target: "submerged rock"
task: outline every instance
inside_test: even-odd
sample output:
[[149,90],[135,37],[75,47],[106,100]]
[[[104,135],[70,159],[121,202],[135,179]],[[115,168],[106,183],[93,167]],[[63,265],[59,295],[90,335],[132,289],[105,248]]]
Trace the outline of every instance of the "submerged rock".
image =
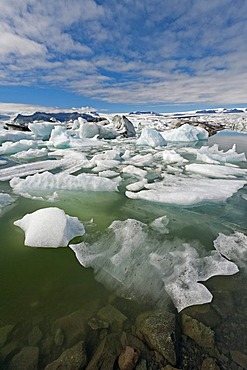
[[215,335],[213,331],[208,327],[202,323],[195,319],[187,315],[183,314],[182,317],[182,328],[183,334],[189,337],[195,341],[198,345],[204,348],[210,349],[214,349],[215,347]]
[[123,329],[124,325],[127,321],[128,320],[126,316],[119,311],[118,309],[111,305],[108,305],[99,310],[97,314],[98,319],[102,320],[104,322],[108,323],[113,331],[119,332]]
[[120,339],[118,335],[116,334],[109,334],[102,340],[88,365],[87,364],[86,370],[113,370],[117,359],[120,354],[122,350],[122,347]]
[[5,344],[7,340],[9,335],[10,335],[14,328],[14,325],[7,325],[5,326],[0,328],[0,347],[1,347]]
[[151,312],[147,312],[138,316],[136,323],[137,331],[137,335],[147,343],[150,349],[152,349],[158,352],[172,365],[176,365],[177,361],[177,355],[176,340],[178,340],[176,319],[174,314],[164,311],[153,311]]
[[82,368],[86,365],[87,361],[85,346],[85,342],[81,341],[79,343],[70,348],[63,352],[59,358],[48,365],[46,366],[45,370],[77,370]]
[[37,370],[38,368],[39,348],[37,347],[24,347],[22,350],[13,357],[9,365],[8,370]]

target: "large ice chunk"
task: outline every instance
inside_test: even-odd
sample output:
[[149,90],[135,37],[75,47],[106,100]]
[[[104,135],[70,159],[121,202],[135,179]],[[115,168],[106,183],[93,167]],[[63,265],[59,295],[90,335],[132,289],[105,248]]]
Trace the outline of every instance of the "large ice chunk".
[[35,247],[63,247],[67,246],[70,240],[77,236],[83,235],[85,232],[83,224],[79,221],[77,217],[72,217],[68,215],[61,209],[54,207],[40,209],[30,214],[26,214],[23,218],[14,222],[14,225],[18,226],[24,230],[25,234],[25,245]]
[[30,132],[13,131],[5,130],[0,130],[0,144],[1,144],[7,141],[13,142],[17,142],[21,140],[33,140],[34,138],[33,134]]
[[163,137],[166,141],[185,142],[190,142],[202,140],[207,140],[208,138],[208,132],[204,129],[201,127],[195,127],[188,124],[185,124],[177,128],[169,130],[166,130],[161,133]]
[[138,145],[150,146],[153,147],[162,146],[166,145],[166,141],[162,135],[161,134],[161,133],[154,129],[148,128],[147,127],[142,130],[141,135],[137,140],[136,143]]
[[44,140],[48,140],[50,137],[51,133],[55,126],[55,123],[49,122],[38,122],[34,123],[30,123],[28,127],[35,136],[36,138]]
[[143,190],[137,193],[126,191],[126,197],[133,199],[141,199],[161,203],[184,205],[193,205],[204,202],[222,202],[230,197],[246,184],[246,180],[234,180],[197,178],[193,178],[181,176],[166,175],[164,181],[154,183],[146,184],[145,187],[148,190]]

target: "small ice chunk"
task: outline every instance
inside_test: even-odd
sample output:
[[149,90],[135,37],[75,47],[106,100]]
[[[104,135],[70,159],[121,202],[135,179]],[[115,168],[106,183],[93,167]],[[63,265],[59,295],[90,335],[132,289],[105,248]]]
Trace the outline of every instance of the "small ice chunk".
[[150,146],[152,147],[163,146],[167,144],[165,139],[164,138],[161,134],[161,133],[154,129],[148,128],[147,127],[142,130],[141,135],[137,140],[136,143],[138,145]]
[[184,124],[178,128],[163,131],[162,134],[163,138],[167,141],[178,142],[190,142],[202,140],[207,140],[208,138],[208,133],[204,128],[200,127],[195,127],[188,124]]
[[156,231],[157,231],[162,234],[168,234],[169,232],[169,228],[168,230],[167,226],[169,223],[169,218],[165,215],[155,219],[154,221],[150,223],[151,228]]
[[81,124],[80,122],[79,132],[79,136],[81,139],[88,138],[93,138],[97,135],[99,134],[99,127],[96,123],[90,122],[82,122]]
[[144,180],[141,180],[137,182],[130,184],[126,186],[127,190],[132,191],[138,191],[142,190],[145,186],[146,182],[147,184],[147,179],[142,179]]
[[30,214],[26,214],[23,218],[14,222],[14,225],[19,226],[25,233],[25,245],[33,247],[64,247],[68,245],[69,241],[73,239],[74,237],[83,235],[85,232],[83,224],[79,221],[77,217],[72,217],[68,215],[61,209],[54,207],[40,209]]
[[50,139],[49,138],[48,144],[53,146],[56,148],[66,148],[70,146],[70,137],[66,131],[66,128],[62,126],[55,126],[51,132]]
[[101,173],[100,171],[98,175],[102,177],[109,178],[113,178],[119,175],[119,173],[115,171],[109,170],[103,170]]
[[231,163],[242,162],[246,162],[246,158],[245,153],[240,153],[239,155],[236,151],[236,145],[234,144],[232,148],[225,152],[223,150],[219,150],[218,144],[214,144],[214,145],[210,147],[206,146],[202,146],[197,152],[197,160],[200,161],[208,163],[217,163],[221,162],[225,163],[229,162]]
[[8,162],[5,160],[0,160],[0,166],[3,165],[7,164]]
[[181,165],[188,162],[189,161],[185,159],[179,154],[174,150],[164,150],[162,153],[163,161],[167,164],[172,164],[176,163],[177,165]]
[[127,165],[129,166],[124,167],[122,170],[123,173],[127,173],[133,176],[135,176],[143,178],[147,175],[147,171],[136,167],[132,165]]

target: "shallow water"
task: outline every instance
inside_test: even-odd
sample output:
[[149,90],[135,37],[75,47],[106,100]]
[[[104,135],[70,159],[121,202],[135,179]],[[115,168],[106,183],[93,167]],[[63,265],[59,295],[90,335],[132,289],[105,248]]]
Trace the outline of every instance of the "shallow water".
[[[239,191],[224,204],[214,205],[199,205],[195,207],[181,207],[161,205],[140,200],[128,200],[123,193],[64,193],[63,197],[56,203],[26,199],[19,196],[15,204],[6,209],[0,219],[0,233],[1,237],[0,254],[0,325],[34,322],[38,319],[50,324],[57,318],[81,308],[94,311],[96,301],[100,301],[102,305],[107,303],[113,293],[95,280],[92,269],[86,269],[79,265],[71,248],[45,249],[24,247],[24,234],[22,230],[13,225],[14,221],[38,209],[53,206],[60,207],[69,215],[76,216],[85,223],[87,232],[94,236],[103,231],[115,220],[124,220],[128,218],[134,218],[147,224],[163,214],[167,215],[170,221],[168,238],[180,238],[186,241],[199,240],[206,250],[211,250],[213,241],[220,232],[228,234],[234,231],[247,232],[247,201],[240,196],[246,193],[246,187]],[[242,292],[241,296],[236,295],[234,304],[238,307],[238,299],[246,298],[245,281],[245,274],[241,271],[237,276],[212,278],[206,283],[216,295],[227,291]],[[221,149],[229,149],[236,142],[238,152],[244,151],[247,155],[247,135],[221,133],[209,139],[209,145],[219,143]],[[0,183],[1,190],[8,189],[8,183]],[[90,225],[91,218],[96,226]]]

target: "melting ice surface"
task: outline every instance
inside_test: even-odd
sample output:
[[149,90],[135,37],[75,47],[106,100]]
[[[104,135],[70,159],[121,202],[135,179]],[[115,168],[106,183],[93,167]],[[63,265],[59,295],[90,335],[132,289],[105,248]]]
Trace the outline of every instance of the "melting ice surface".
[[[165,305],[168,293],[179,311],[188,306],[210,302],[213,295],[198,281],[204,281],[215,275],[231,275],[238,272],[238,266],[224,258],[217,250],[213,250],[204,257],[199,257],[196,247],[178,239],[172,241],[165,238],[161,227],[159,234],[159,228],[152,229],[164,220],[157,219],[149,226],[132,218],[125,221],[115,221],[109,226],[108,231],[92,244],[85,242],[69,246],[74,251],[79,262],[85,267],[93,267],[97,279],[126,298],[140,299],[154,302],[161,307]],[[199,248],[198,243],[194,242],[197,248]],[[167,217],[164,224],[168,222]]]

